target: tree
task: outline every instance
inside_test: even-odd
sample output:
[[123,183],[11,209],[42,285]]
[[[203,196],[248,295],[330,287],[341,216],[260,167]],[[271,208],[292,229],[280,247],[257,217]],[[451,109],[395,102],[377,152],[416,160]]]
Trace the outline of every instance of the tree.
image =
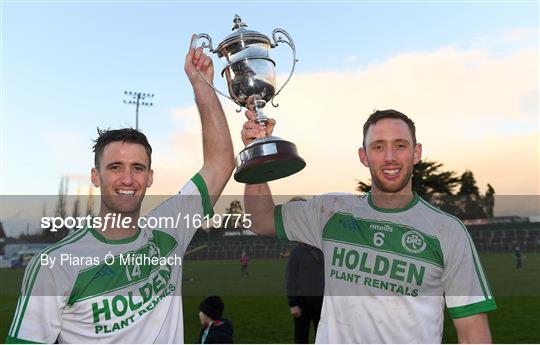
[[470,195],[479,196],[479,190],[476,184],[476,181],[473,174],[471,170],[467,170],[461,175],[460,182],[460,189],[457,195],[464,196]]
[[72,212],[72,216],[73,218],[77,218],[79,217],[80,209],[80,203],[79,188],[77,188],[76,198],[75,199],[73,205]]
[[[468,170],[458,177],[454,171],[443,170],[443,164],[433,161],[424,160],[413,166],[412,186],[413,190],[421,197],[446,212],[452,214],[461,219],[475,219],[480,218],[493,217],[494,199],[494,189],[488,183],[488,189],[484,198],[480,195],[473,172]],[[371,185],[358,180],[356,190],[365,193],[371,189]]]
[[368,184],[362,181],[358,180],[357,183],[356,191],[358,191],[362,193],[366,193],[370,191],[371,190],[371,179],[369,179],[369,181],[370,183]]
[[93,188],[94,187],[90,186],[88,191],[86,213],[85,215],[90,215],[91,217],[94,215],[94,211],[93,206],[94,208],[94,201]]
[[[75,200],[73,201],[73,205],[71,215],[74,219],[78,219],[80,215],[80,207],[81,209],[80,202],[80,189],[78,186],[77,191],[75,196]],[[71,233],[72,233],[78,230],[79,230],[76,225],[74,228],[68,229],[70,234]]]
[[242,227],[242,217],[244,213],[243,210],[242,206],[239,200],[233,200],[230,204],[230,208],[226,208],[226,212],[224,213],[228,214],[233,215],[226,219],[226,223],[224,225],[225,228],[230,229],[235,229],[241,227]]
[[461,219],[477,219],[486,218],[487,216],[484,206],[484,201],[479,192],[474,175],[471,170],[466,170],[462,175],[460,179],[460,188],[458,193],[457,193],[459,205],[463,213],[458,217]]
[[294,201],[306,201],[306,199],[300,196],[296,196],[292,198],[289,201],[289,202]]
[[69,180],[67,176],[62,176],[60,182],[59,187],[57,204],[56,205],[55,216],[60,217],[65,219],[67,215],[67,200],[68,188]]
[[425,161],[421,161],[413,167],[412,186],[413,190],[421,197],[431,202],[435,197],[453,195],[453,191],[459,183],[459,179],[454,171],[441,171],[443,164],[433,161]]
[[5,252],[6,236],[1,220],[0,222],[0,257],[3,256],[4,256]]
[[[57,203],[55,209],[55,217],[60,217],[65,220],[67,216],[67,200],[68,188],[69,180],[67,176],[62,176],[60,180],[59,186]],[[64,229],[58,229],[57,231],[53,232],[48,229],[43,229],[42,238],[47,242],[54,243],[66,236],[69,233]]]
[[484,198],[484,202],[485,208],[487,215],[490,219],[494,217],[494,212],[495,198],[494,200],[495,191],[493,187],[488,183],[487,186],[487,190]]

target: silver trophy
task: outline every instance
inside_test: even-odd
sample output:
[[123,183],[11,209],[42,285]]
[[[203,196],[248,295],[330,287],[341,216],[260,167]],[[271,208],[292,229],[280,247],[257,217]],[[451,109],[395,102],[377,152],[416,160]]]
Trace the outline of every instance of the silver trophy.
[[[256,122],[264,126],[268,120],[262,110],[269,101],[275,107],[274,99],[289,81],[294,71],[296,61],[296,50],[292,39],[286,31],[278,28],[272,32],[273,44],[267,36],[255,31],[247,29],[247,26],[237,14],[233,21],[233,33],[228,36],[214,49],[209,35],[205,33],[199,34],[193,42],[195,48],[199,39],[203,39],[201,48],[208,48],[210,52],[215,53],[224,60],[225,66],[220,74],[226,79],[229,95],[225,94],[217,89],[201,74],[203,78],[215,91],[239,105],[251,110],[256,116]],[[249,184],[260,183],[277,179],[291,175],[303,169],[307,163],[298,155],[296,145],[293,143],[274,136],[254,140],[241,151],[236,158],[236,170],[234,177],[236,181]],[[293,62],[290,74],[280,89],[276,93],[275,62],[269,56],[270,48],[275,48],[280,43],[286,43],[293,51]]]

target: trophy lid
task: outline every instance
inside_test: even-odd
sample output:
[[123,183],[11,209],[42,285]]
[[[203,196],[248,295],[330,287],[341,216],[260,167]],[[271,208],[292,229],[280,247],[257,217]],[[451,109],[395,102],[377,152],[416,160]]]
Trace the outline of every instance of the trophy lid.
[[271,44],[270,39],[265,35],[257,31],[247,29],[247,24],[244,23],[239,15],[236,14],[233,21],[234,25],[232,26],[233,33],[224,38],[217,48],[217,51],[220,52],[232,43],[240,41],[244,41],[246,45],[253,43],[262,43]]

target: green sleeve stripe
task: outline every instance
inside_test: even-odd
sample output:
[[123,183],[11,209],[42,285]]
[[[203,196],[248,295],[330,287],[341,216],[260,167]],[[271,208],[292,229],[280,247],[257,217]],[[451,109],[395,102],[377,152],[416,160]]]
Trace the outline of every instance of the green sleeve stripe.
[[47,248],[41,253],[37,254],[30,262],[26,268],[24,276],[21,290],[21,294],[18,301],[13,321],[8,334],[13,334],[13,332],[19,328],[24,315],[24,311],[27,303],[26,299],[30,299],[31,288],[29,289],[29,282],[32,281],[39,271],[40,264],[36,263],[39,261],[38,258],[42,253],[48,253]]
[[448,308],[449,313],[453,320],[454,319],[461,318],[471,316],[477,314],[495,310],[497,309],[496,302],[492,299],[486,300],[475,303],[468,305],[458,307]]
[[[31,265],[27,267],[28,274],[24,283],[23,286],[15,314],[14,320],[10,329],[9,334],[13,334],[17,336],[20,325],[24,317],[24,312],[26,308],[27,301],[30,297],[32,287],[29,287],[29,282],[32,282],[35,277],[38,274],[41,264],[37,264],[37,254],[35,260]],[[26,277],[26,271],[25,274]]]
[[[490,284],[488,279],[486,278],[485,279],[487,286],[487,288],[489,292],[489,297],[493,299],[494,298],[493,291]],[[485,271],[482,265],[480,265],[480,269],[485,278],[486,276]]]
[[486,299],[490,299],[491,298],[486,291],[485,281],[484,280],[485,278],[480,271],[479,266],[481,267],[481,265],[477,256],[475,255],[474,246],[468,232],[462,223],[460,221],[460,224],[463,229],[466,233],[469,242],[471,253],[473,260],[475,269],[483,294]]
[[468,231],[463,223],[459,220],[457,221],[465,233],[468,239],[475,266],[475,268],[484,296],[488,299],[492,299],[493,295],[490,287],[479,258],[476,252],[474,244],[470,236]]
[[460,220],[459,222],[460,226],[465,232],[468,239],[477,275],[483,292],[486,299],[492,299],[493,297],[491,292],[480,261],[478,256],[475,250],[474,244],[466,228]]
[[83,230],[75,233],[63,239],[57,243],[47,248],[41,253],[36,256],[30,267],[27,267],[28,274],[25,274],[25,280],[23,283],[23,294],[20,298],[20,303],[18,303],[13,323],[10,329],[10,335],[14,330],[15,332],[14,336],[16,337],[21,324],[28,301],[30,297],[33,284],[41,266],[38,256],[42,254],[49,254],[53,251],[63,246],[76,241],[81,238],[87,233],[88,229]]
[[[435,211],[439,213],[447,216],[457,221],[460,226],[465,233],[468,239],[470,247],[477,276],[479,282],[484,295],[486,299],[493,299],[493,295],[490,288],[482,268],[481,264],[477,255],[475,252],[474,245],[466,228],[462,222],[458,218],[454,216],[444,212],[434,207],[422,199],[420,199],[424,205]],[[486,286],[487,286],[489,290],[486,290]]]
[[474,248],[474,245],[468,234],[467,235],[469,238],[470,245],[476,272],[478,277],[479,277],[480,284],[485,297],[490,300],[492,297],[491,293],[487,289],[487,281],[485,278],[481,264],[478,257],[476,256]]
[[202,203],[203,211],[205,216],[213,217],[214,216],[214,212],[211,201],[206,184],[203,178],[200,174],[201,173],[197,173],[196,175],[192,177],[191,181],[195,184],[202,198]]
[[[56,249],[61,247],[66,244],[71,243],[71,240],[76,238],[77,240],[81,238],[88,232],[88,227],[80,231],[75,232],[54,244],[46,248],[33,259],[29,264],[28,272],[30,272],[35,265],[38,260],[37,257],[42,254],[49,254]],[[31,275],[25,273],[22,285],[25,289],[28,287],[28,282]]]
[[[484,278],[489,294],[489,298],[493,298],[494,297],[492,289],[484,269],[483,270],[483,266],[480,264],[480,270]],[[473,253],[476,255],[478,262],[481,263],[477,252],[474,246]],[[472,239],[469,240],[472,242]],[[470,236],[469,237],[470,239]]]
[[7,345],[8,344],[43,344],[43,343],[17,338],[9,336],[7,336],[5,341]]
[[283,222],[282,211],[282,205],[276,205],[274,209],[274,222],[277,238],[281,240],[288,240],[285,230]]
[[[36,259],[33,263],[30,268],[28,277],[26,283],[24,287],[22,299],[22,307],[19,311],[19,305],[18,305],[10,332],[15,339],[17,337],[22,323],[28,302],[31,296],[31,292],[33,288],[34,284],[40,268],[41,266],[40,261],[36,256]],[[42,252],[44,254],[50,254],[52,251],[77,241],[86,235],[88,228],[87,228],[79,232],[75,232],[72,236],[67,237],[56,244],[49,247]],[[16,314],[20,311],[19,315]],[[14,325],[16,327],[13,329]]]
[[[476,272],[477,275],[479,279],[481,288],[485,298],[489,298],[485,288],[484,283],[480,276],[480,274],[477,263],[476,262],[476,258],[474,258],[474,251],[472,254],[474,259],[473,259]],[[472,253],[472,248],[471,251]]]
[[[21,301],[22,299],[22,295],[19,295],[17,303],[17,306],[15,311],[13,320],[10,327],[8,334],[11,334],[13,330],[14,326],[16,323],[17,315],[19,311],[19,309],[22,303]],[[24,285],[24,282],[23,283]]]
[[[27,291],[28,287],[28,283],[31,279],[37,266],[35,262],[39,261],[38,258],[41,254],[49,253],[70,239],[81,234],[80,232],[75,232],[67,237],[52,245],[46,248],[41,252],[34,257],[28,264],[24,274],[23,279],[21,286],[21,292],[23,293]],[[21,299],[24,296],[20,295],[19,298],[14,316],[14,318],[8,334],[12,334],[14,328],[20,312],[22,304]]]

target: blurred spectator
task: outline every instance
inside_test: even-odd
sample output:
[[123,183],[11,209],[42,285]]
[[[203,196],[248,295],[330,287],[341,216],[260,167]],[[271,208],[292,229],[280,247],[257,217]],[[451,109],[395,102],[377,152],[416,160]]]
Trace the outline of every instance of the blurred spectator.
[[294,321],[294,335],[295,343],[309,343],[309,332],[311,321],[316,332],[320,317],[324,292],[324,259],[322,251],[317,248],[304,243],[298,243],[291,252],[286,269],[286,286],[290,311]]
[[202,326],[197,343],[202,344],[229,344],[233,343],[233,327],[231,322],[226,319],[222,319],[224,307],[224,304],[221,298],[217,296],[209,296],[200,303],[199,308],[199,316]]
[[249,258],[246,252],[244,251],[242,251],[241,258],[240,257],[241,269],[241,277],[248,276],[248,268]]
[[516,270],[521,270],[522,268],[522,254],[519,245],[516,245],[514,248],[513,257]]

